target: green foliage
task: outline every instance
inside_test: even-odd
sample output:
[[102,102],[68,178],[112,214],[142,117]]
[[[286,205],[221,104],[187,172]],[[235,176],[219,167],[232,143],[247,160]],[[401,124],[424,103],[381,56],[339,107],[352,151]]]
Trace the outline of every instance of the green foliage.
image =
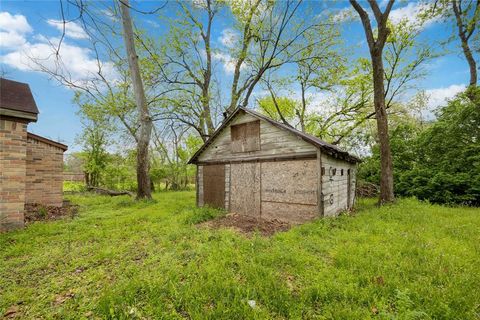
[[203,206],[205,207],[193,207],[188,213],[188,215],[185,220],[187,224],[196,224],[210,220],[222,216],[226,214],[225,210],[218,209],[209,207],[207,206]]
[[86,187],[84,183],[80,182],[70,181],[63,181],[63,191],[66,192],[82,192],[86,191]]
[[[437,120],[424,130],[413,124],[407,125],[400,125],[391,130],[391,143],[394,166],[394,178],[396,194],[402,196],[414,196],[420,199],[438,203],[480,205],[480,108],[464,94],[460,94],[437,112]],[[376,146],[373,150],[373,155],[360,166],[359,177],[369,182],[378,183],[379,152]]]
[[103,186],[109,189],[118,190],[126,190],[135,191],[137,183],[136,180],[136,173],[135,168],[136,154],[135,150],[126,150],[123,154],[119,153],[113,154],[109,154],[106,167],[102,173],[101,181]]
[[43,207],[45,206],[40,206],[38,209],[37,215],[42,218],[45,218],[47,216],[48,212],[47,208]]
[[[114,197],[91,195],[68,197],[72,202],[80,205],[79,215],[74,219],[29,224],[26,229],[0,235],[0,315],[15,304],[20,319],[71,319],[88,318],[111,319],[313,319],[474,319],[478,317],[478,297],[480,293],[480,275],[477,268],[480,263],[480,213],[478,208],[448,208],[408,199],[399,200],[396,204],[379,208],[375,206],[375,200],[360,200],[355,216],[320,219],[269,237],[254,235],[248,237],[228,229],[214,230],[185,223],[194,213],[195,192],[163,192],[154,194],[155,202],[134,202],[128,196]],[[256,308],[248,306],[248,300],[255,300]]]
[[279,111],[278,109],[278,112],[272,98],[270,96],[266,96],[257,100],[260,111],[276,121],[281,121],[281,116],[280,118],[279,112],[283,115],[284,119],[290,122],[295,118],[298,102],[293,99],[286,97],[277,97],[276,100]]

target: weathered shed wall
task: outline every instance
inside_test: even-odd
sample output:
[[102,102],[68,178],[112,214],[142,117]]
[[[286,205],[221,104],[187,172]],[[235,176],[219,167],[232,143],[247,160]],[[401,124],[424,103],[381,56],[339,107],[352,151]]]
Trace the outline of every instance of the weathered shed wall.
[[197,169],[196,187],[197,197],[197,206],[201,206],[200,207],[204,206],[203,186],[203,166],[198,164]]
[[[205,150],[198,158],[198,162],[207,162],[236,161],[255,158],[259,159],[277,156],[288,156],[286,155],[299,156],[307,154],[316,154],[316,148],[312,145],[304,141],[290,132],[278,128],[264,121],[260,121],[260,150],[240,153],[236,152],[232,152],[231,133],[229,127],[225,128]],[[231,125],[239,124],[254,121],[258,121],[258,119],[251,115],[243,113],[239,113],[232,121]]]
[[[354,200],[356,177],[355,173],[356,171],[356,165],[342,160],[336,159],[330,156],[322,154],[322,166],[324,169],[324,174],[322,177],[322,190],[324,202],[324,216],[332,216],[353,206]],[[349,182],[348,173],[349,168],[350,170],[350,199],[348,199],[348,182]],[[351,202],[348,204],[348,200]]]

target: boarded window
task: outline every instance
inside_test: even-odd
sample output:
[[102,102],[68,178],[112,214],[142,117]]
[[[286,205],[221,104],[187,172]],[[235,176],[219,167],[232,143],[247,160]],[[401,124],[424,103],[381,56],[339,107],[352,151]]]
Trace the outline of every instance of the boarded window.
[[231,126],[231,138],[232,152],[244,152],[255,151],[260,150],[260,121],[254,121],[246,123],[234,125]]
[[207,165],[203,167],[203,189],[204,203],[212,207],[221,208],[225,207],[224,203],[225,197],[225,165]]

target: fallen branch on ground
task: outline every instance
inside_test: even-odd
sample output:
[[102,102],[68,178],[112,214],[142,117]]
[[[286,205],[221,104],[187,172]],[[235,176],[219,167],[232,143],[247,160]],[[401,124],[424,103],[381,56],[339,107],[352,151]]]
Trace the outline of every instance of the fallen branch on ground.
[[134,195],[135,194],[129,191],[120,191],[110,190],[102,188],[97,187],[87,186],[87,190],[90,191],[92,191],[96,193],[104,195],[115,196],[128,195],[133,197]]

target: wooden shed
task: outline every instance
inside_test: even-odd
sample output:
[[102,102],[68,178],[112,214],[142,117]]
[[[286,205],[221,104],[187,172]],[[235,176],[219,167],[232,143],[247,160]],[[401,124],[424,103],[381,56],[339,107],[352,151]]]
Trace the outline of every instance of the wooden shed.
[[239,107],[227,118],[211,137],[195,154],[189,162],[197,165],[197,205],[224,208],[230,212],[266,219],[277,219],[297,224],[321,216],[333,216],[352,207],[355,199],[356,165],[359,159],[338,148],[315,137],[273,120],[250,109]]

